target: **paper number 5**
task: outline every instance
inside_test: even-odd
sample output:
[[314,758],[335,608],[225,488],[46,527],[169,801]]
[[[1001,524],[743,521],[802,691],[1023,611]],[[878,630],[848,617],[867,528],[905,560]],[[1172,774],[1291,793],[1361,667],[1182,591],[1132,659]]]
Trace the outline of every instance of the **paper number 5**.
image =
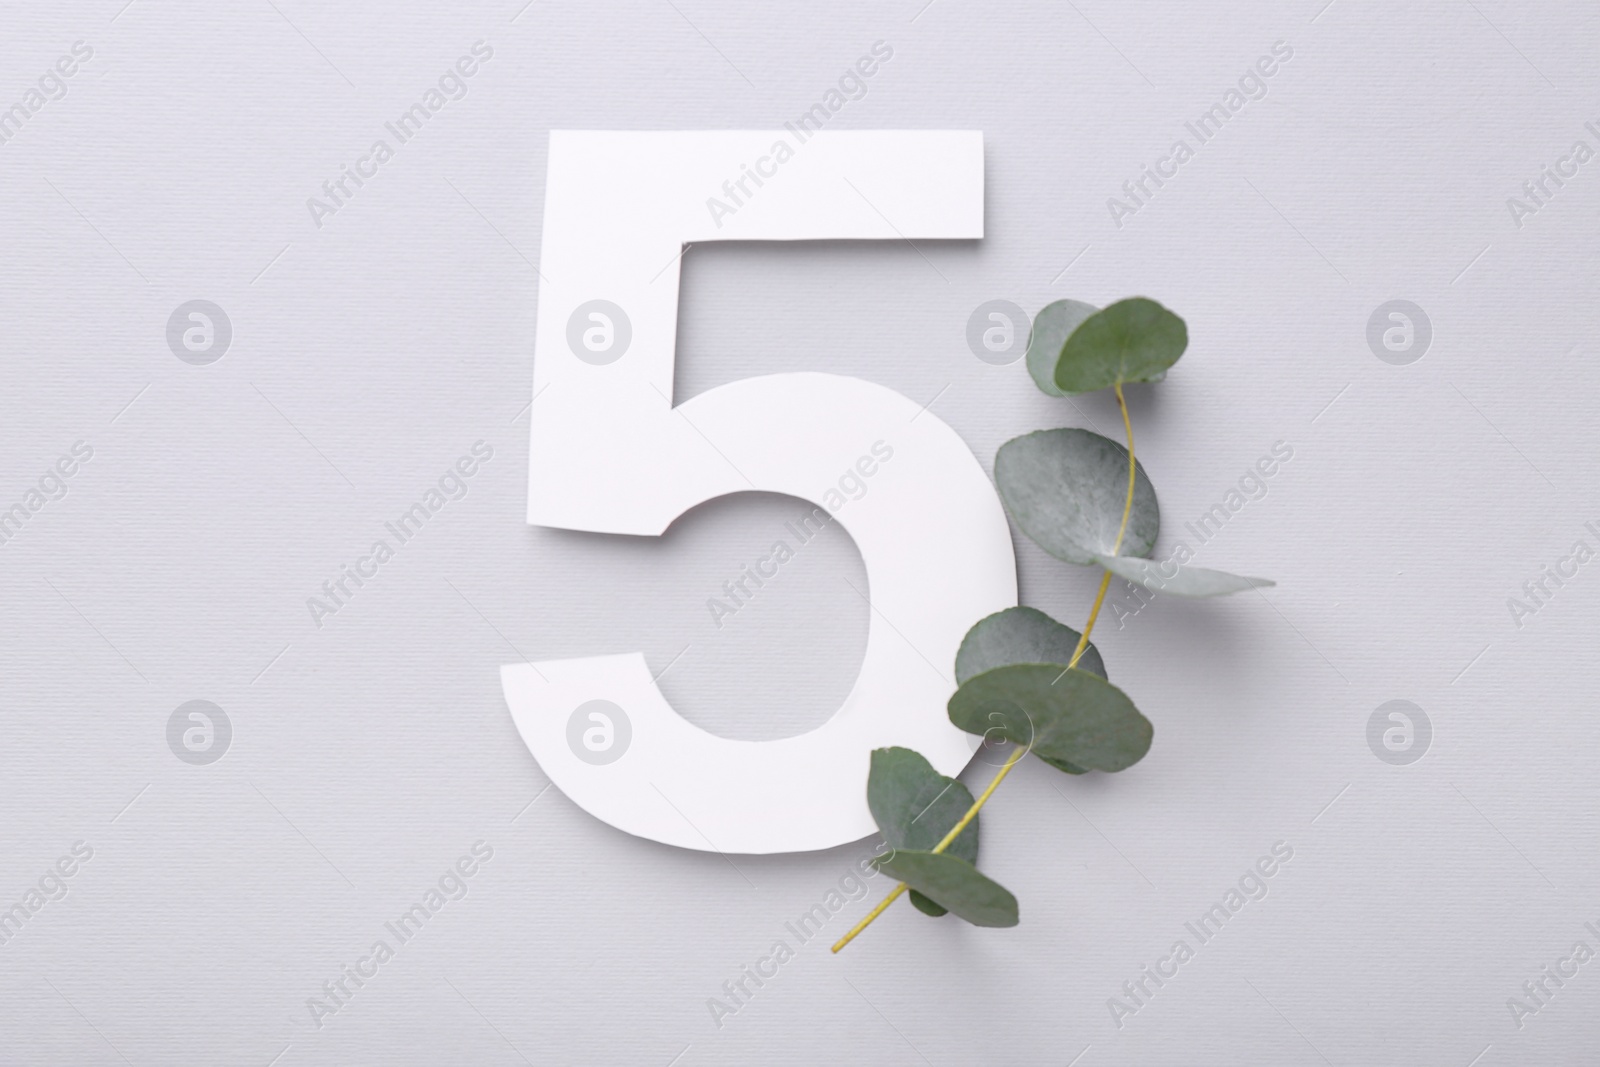
[[[687,848],[739,853],[771,853],[831,848],[874,832],[864,790],[871,749],[887,745],[911,746],[952,776],[967,763],[976,742],[945,718],[956,648],[976,619],[1016,603],[1015,564],[1005,516],[986,475],[960,437],[935,415],[897,392],[855,377],[789,372],[739,380],[672,406],[680,257],[685,243],[717,240],[924,239],[982,237],[984,156],[979,132],[818,132],[803,143],[782,132],[552,132],[549,145],[531,422],[528,522],[580,531],[659,536],[682,513],[711,498],[747,490],[785,493],[825,506],[841,475],[879,444],[893,456],[875,469],[869,491],[836,513],[861,552],[868,578],[869,634],[859,678],[843,705],[823,726],[797,737],[761,742],[721,739],[685,721],[665,702],[640,653],[612,649],[588,658],[503,666],[502,683],[517,729],[544,771],[578,806],[630,834]],[[708,211],[707,200],[765,158],[760,186],[747,181],[736,213]],[[598,709],[609,728],[604,760],[586,746]],[[863,371],[870,371],[871,345],[862,349]]]

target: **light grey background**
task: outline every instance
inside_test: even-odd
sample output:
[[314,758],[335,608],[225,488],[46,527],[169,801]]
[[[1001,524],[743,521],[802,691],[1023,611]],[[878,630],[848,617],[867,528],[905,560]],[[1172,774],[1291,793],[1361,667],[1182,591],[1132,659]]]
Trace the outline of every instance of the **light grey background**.
[[[1593,315],[1600,161],[1590,162],[1519,228],[1507,204],[1597,118],[1596,15],[1580,3],[979,3],[783,5],[715,2],[416,4],[108,0],[78,5],[5,5],[0,108],[18,100],[79,39],[95,56],[0,150],[3,502],[9,507],[78,439],[95,455],[0,553],[3,620],[0,907],[15,903],[80,839],[94,856],[0,951],[0,1061],[8,1063],[613,1063],[1498,1064],[1587,1062],[1600,1038],[1600,963],[1589,962],[1519,1029],[1506,1003],[1596,926],[1596,564],[1516,627],[1506,603],[1598,520]],[[659,541],[541,531],[523,524],[529,386],[547,130],[775,127],[803,112],[879,39],[895,54],[829,128],[977,128],[987,138],[987,237],[978,243],[696,247],[685,257],[677,399],[747,375],[809,368],[870,378],[932,405],[987,465],[1007,437],[1050,425],[1116,426],[1108,397],[1055,401],[966,348],[967,315],[982,302],[1154,296],[1188,319],[1191,348],[1164,384],[1131,390],[1139,447],[1167,515],[1160,555],[1280,439],[1294,456],[1196,561],[1279,580],[1268,594],[1122,610],[1096,632],[1110,671],[1157,725],[1151,755],[1127,773],[1072,779],[1030,760],[985,811],[983,867],[1021,898],[1022,925],[990,932],[896,907],[839,957],[825,947],[887,889],[879,880],[804,946],[783,925],[823,899],[871,842],[819,854],[727,859],[640,842],[595,821],[553,790],[514,732],[496,677],[504,661],[642,650],[685,716],[733,737],[776,737],[821,722],[849,690],[867,632],[860,557],[838,530],[798,553],[754,603],[716,628],[705,603],[803,509],[789,498],[737,497],[696,510]],[[480,439],[495,457],[337,616],[314,626],[305,602]],[[494,58],[320,230],[305,205],[480,38]],[[305,1005],[479,839],[494,858],[320,1030]],[[1280,39],[1294,58],[1142,208],[1115,226],[1107,202]],[[1120,1029],[1107,1004],[1279,840],[1294,859]],[[1097,578],[1017,542],[1024,600],[1079,626]],[[1413,700],[1432,719],[1432,749],[1410,767],[1382,763],[1366,745],[1368,716],[1391,699]],[[1435,338],[1420,362],[1392,367],[1367,348],[1368,315],[1397,297],[1426,309]],[[234,340],[220,362],[193,367],[167,349],[167,316],[192,298],[225,308]],[[209,767],[182,763],[166,746],[168,715],[194,698],[227,710],[233,746]],[[782,937],[798,954],[717,1026],[707,1002]]]

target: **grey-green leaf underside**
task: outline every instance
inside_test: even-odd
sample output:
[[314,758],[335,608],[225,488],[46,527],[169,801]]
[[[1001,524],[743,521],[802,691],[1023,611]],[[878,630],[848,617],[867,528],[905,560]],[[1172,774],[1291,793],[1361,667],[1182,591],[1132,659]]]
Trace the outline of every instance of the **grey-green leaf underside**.
[[1235,575],[1227,572],[1179,564],[1174,561],[1163,562],[1118,556],[1097,556],[1096,560],[1108,571],[1152,590],[1190,598],[1215,597],[1260,588],[1272,587],[1277,583],[1266,579]]
[[1084,320],[1099,310],[1092,305],[1071,299],[1063,299],[1048,304],[1037,313],[1034,319],[1026,356],[1027,369],[1038,387],[1047,394],[1060,397],[1065,395],[1055,383],[1055,371],[1067,339]]
[[[955,674],[958,685],[973,676],[994,668],[1020,663],[1067,664],[1076,648],[1081,633],[1034,608],[1019,605],[985,617],[969,630],[958,651],[955,663]],[[1076,667],[1106,679],[1107,674],[1100,654],[1091,641]]]
[[1149,556],[1159,534],[1160,518],[1156,494],[1141,464],[1136,464],[1134,495],[1126,533],[1119,549],[1116,542],[1127,494],[1129,454],[1123,446],[1101,435],[1077,427],[1034,432],[1009,441],[998,450],[995,463],[996,484],[1007,509],[1025,533],[1049,554],[1077,565],[1093,565],[1101,555]]

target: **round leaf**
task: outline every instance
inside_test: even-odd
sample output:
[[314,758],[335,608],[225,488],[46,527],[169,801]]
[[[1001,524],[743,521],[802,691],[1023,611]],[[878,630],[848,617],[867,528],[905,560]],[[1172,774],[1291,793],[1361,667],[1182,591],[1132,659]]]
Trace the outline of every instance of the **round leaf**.
[[948,910],[913,888],[908,895],[911,903],[920,911],[932,917],[941,917],[949,912]]
[[873,861],[876,866],[968,922],[982,927],[1013,927],[1019,922],[1016,899],[1008,890],[979,872],[970,863],[945,853],[898,850]]
[[[964,638],[956,656],[955,673],[958,685],[973,676],[994,668],[1019,663],[1068,664],[1081,636],[1076,630],[1058,622],[1043,612],[1030,607],[1018,606],[988,616],[972,627]],[[1079,660],[1077,667],[1106,679],[1107,675],[1099,651],[1090,643]]]
[[1050,555],[1078,565],[1093,565],[1101,555],[1148,556],[1159,534],[1160,518],[1155,492],[1141,464],[1136,464],[1135,490],[1126,533],[1119,550],[1116,541],[1126,499],[1129,456],[1123,445],[1085,429],[1066,428],[1034,432],[1006,442],[997,453],[995,464],[996,484],[1006,507],[1023,531]]
[[1273,587],[1276,583],[1271,580],[1234,575],[1226,572],[1172,563],[1159,563],[1146,559],[1103,556],[1097,560],[1109,572],[1153,590],[1191,598],[1200,598],[1225,595],[1257,588]]
[[1064,394],[1075,395],[1110,387],[1120,382],[1159,381],[1186,350],[1188,336],[1184,321],[1157,302],[1139,296],[1114,303],[1083,320],[1066,339],[1054,369],[1053,381]]
[[985,737],[997,730],[1014,743],[1031,746],[1033,753],[1082,768],[1116,772],[1134,764],[1147,753],[1153,736],[1153,727],[1121,690],[1091,673],[1050,665],[1024,664],[997,668],[972,677],[960,686],[948,704],[949,719],[960,729]]
[[[889,845],[895,849],[932,850],[973,805],[974,797],[962,782],[939,774],[919,753],[905,747],[878,748],[872,752],[868,785],[868,807]],[[979,846],[979,816],[975,816],[945,851],[969,862],[976,862]]]
[[1051,396],[1065,396],[1054,380],[1055,370],[1067,339],[1082,322],[1098,310],[1092,305],[1064,298],[1047,305],[1035,315],[1026,356],[1027,369],[1040,389]]

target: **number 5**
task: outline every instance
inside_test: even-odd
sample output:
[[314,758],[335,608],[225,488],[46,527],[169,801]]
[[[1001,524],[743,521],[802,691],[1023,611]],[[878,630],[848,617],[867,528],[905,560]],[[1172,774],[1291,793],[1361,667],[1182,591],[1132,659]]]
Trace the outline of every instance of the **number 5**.
[[[1016,603],[1015,564],[1005,514],[983,470],[953,429],[903,395],[861,379],[815,373],[786,373],[740,380],[671,405],[680,262],[684,244],[711,240],[942,239],[982,237],[983,159],[979,132],[816,132],[802,144],[788,132],[552,132],[549,145],[531,422],[528,521],[536,526],[658,536],[684,511],[718,496],[752,490],[789,494],[822,505],[840,499],[837,481],[880,441],[893,453],[871,476],[866,493],[836,510],[864,558],[870,593],[869,634],[859,677],[842,707],[826,724],[801,736],[763,742],[723,739],[691,725],[667,705],[639,652],[502,667],[503,690],[519,733],[546,773],[578,805],[609,824],[641,837],[692,849],[769,854],[835,847],[874,832],[864,790],[872,748],[894,745],[913,747],[949,776],[964,768],[977,742],[946,719],[954,656],[965,631],[979,618]],[[597,698],[617,705],[632,725],[627,749],[599,766],[572,750],[567,725],[576,708]],[[602,305],[616,330],[602,361],[568,330],[575,313],[585,330],[592,326],[587,305]],[[734,212],[707,209],[731,178],[744,195]],[[767,178],[738,182],[752,163]]]

